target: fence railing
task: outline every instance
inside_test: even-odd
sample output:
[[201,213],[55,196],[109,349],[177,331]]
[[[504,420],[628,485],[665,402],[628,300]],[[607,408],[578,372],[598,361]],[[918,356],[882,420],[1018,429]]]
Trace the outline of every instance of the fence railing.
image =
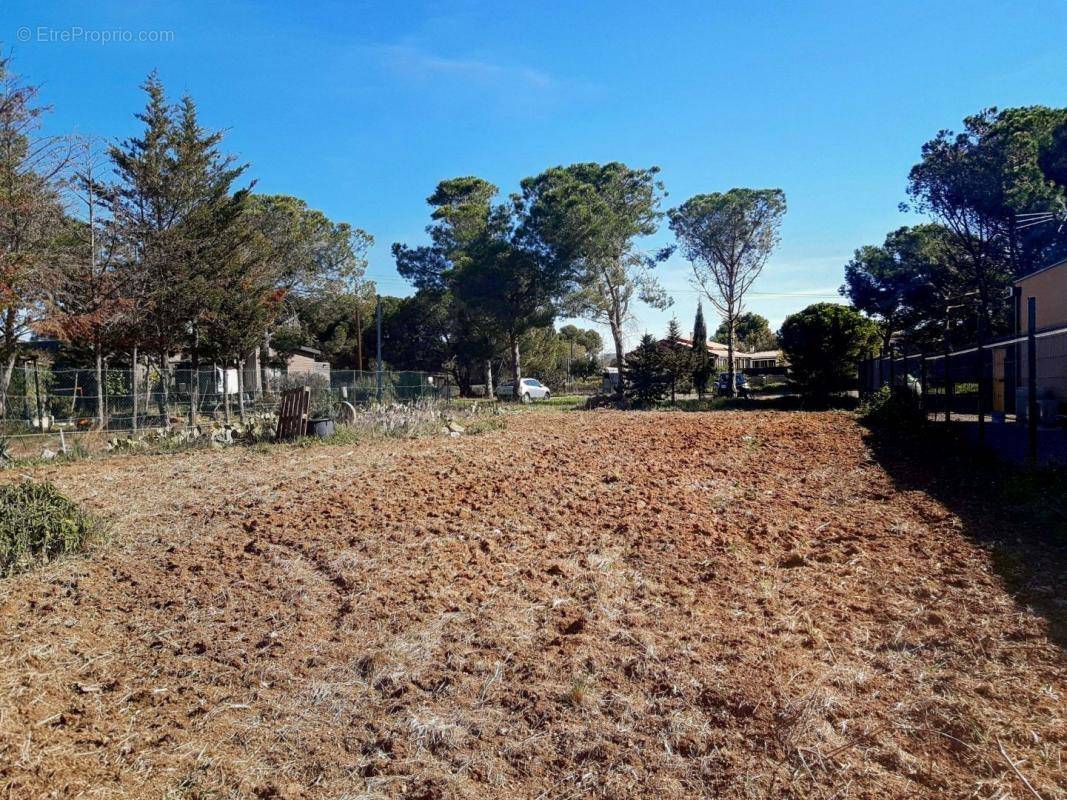
[[1063,427],[1067,408],[1067,325],[1037,329],[1034,307],[1030,308],[1026,333],[942,349],[938,352],[908,352],[900,347],[859,364],[860,393],[871,393],[884,386],[906,387],[916,394],[928,419],[969,426],[981,444],[988,444],[1010,456],[1021,455],[1032,463],[1054,461],[1067,462],[1067,430]]
[[16,367],[5,393],[0,421],[0,435],[21,435],[69,430],[134,431],[147,428],[196,423],[205,419],[238,420],[244,415],[275,411],[282,392],[302,385],[312,388],[312,413],[327,416],[340,400],[360,405],[378,402],[412,402],[426,397],[447,398],[451,390],[445,377],[422,372],[323,370],[300,372],[245,370],[209,366],[199,369],[171,369],[162,372],[154,367],[106,369],[100,382],[94,368],[54,369],[44,363]]

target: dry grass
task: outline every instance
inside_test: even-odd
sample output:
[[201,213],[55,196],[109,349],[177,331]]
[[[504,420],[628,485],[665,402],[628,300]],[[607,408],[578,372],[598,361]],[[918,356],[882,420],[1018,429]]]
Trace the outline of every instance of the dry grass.
[[869,452],[850,417],[832,414],[545,414],[512,416],[506,432],[418,441],[371,441],[349,446],[131,456],[38,469],[85,506],[111,517],[115,541],[105,549],[0,583],[0,788],[10,797],[326,798],[775,797],[850,798],[901,797],[1054,798],[1064,793],[1067,664],[1044,619],[1012,598],[996,569],[1012,562],[973,541],[975,515],[897,486]]

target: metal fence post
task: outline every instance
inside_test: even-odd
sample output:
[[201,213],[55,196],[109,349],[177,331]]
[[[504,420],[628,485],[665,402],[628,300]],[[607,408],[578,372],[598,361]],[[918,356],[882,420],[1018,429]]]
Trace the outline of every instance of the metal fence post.
[[39,372],[38,367],[38,360],[35,356],[33,359],[33,366],[34,388],[36,404],[38,424],[39,431],[44,432],[43,406],[40,388]]
[[978,324],[978,348],[976,353],[978,376],[977,384],[978,388],[977,406],[978,422],[978,437],[980,444],[985,442],[985,401],[986,385],[985,370],[984,327],[981,315],[979,315]]
[[944,411],[945,423],[951,423],[951,401],[953,392],[951,374],[951,354],[949,336],[949,328],[947,320],[944,342],[944,400],[945,406]]
[[376,295],[376,323],[377,341],[376,364],[376,398],[379,405],[382,401],[382,338],[381,299],[380,295]]
[[925,351],[920,351],[919,357],[920,359],[920,402],[924,417],[925,422],[928,416],[928,367],[926,359]]
[[1036,339],[1036,297],[1028,297],[1028,306],[1027,348],[1028,386],[1027,409],[1029,456],[1031,465],[1036,467],[1038,452],[1038,421]]

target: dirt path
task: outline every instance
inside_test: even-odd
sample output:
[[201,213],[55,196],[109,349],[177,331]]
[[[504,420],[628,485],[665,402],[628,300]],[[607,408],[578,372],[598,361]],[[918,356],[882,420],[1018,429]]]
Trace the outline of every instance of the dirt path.
[[1048,800],[1067,790],[1067,661],[1039,617],[1018,606],[953,512],[918,491],[899,491],[865,448],[859,427],[846,415],[771,413],[656,414],[534,413],[514,417],[506,431],[481,436],[348,447],[130,458],[44,470],[67,492],[114,519],[114,541],[93,554],[0,584],[0,797],[336,798],[781,797],[1032,797],[1015,768]]

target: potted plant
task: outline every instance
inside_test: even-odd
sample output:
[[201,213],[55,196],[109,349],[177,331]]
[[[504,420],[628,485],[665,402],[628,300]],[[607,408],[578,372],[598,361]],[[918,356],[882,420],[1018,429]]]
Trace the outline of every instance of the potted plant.
[[333,408],[334,404],[332,393],[328,388],[324,389],[313,388],[307,424],[306,436],[327,437],[335,434],[335,422],[333,418]]

